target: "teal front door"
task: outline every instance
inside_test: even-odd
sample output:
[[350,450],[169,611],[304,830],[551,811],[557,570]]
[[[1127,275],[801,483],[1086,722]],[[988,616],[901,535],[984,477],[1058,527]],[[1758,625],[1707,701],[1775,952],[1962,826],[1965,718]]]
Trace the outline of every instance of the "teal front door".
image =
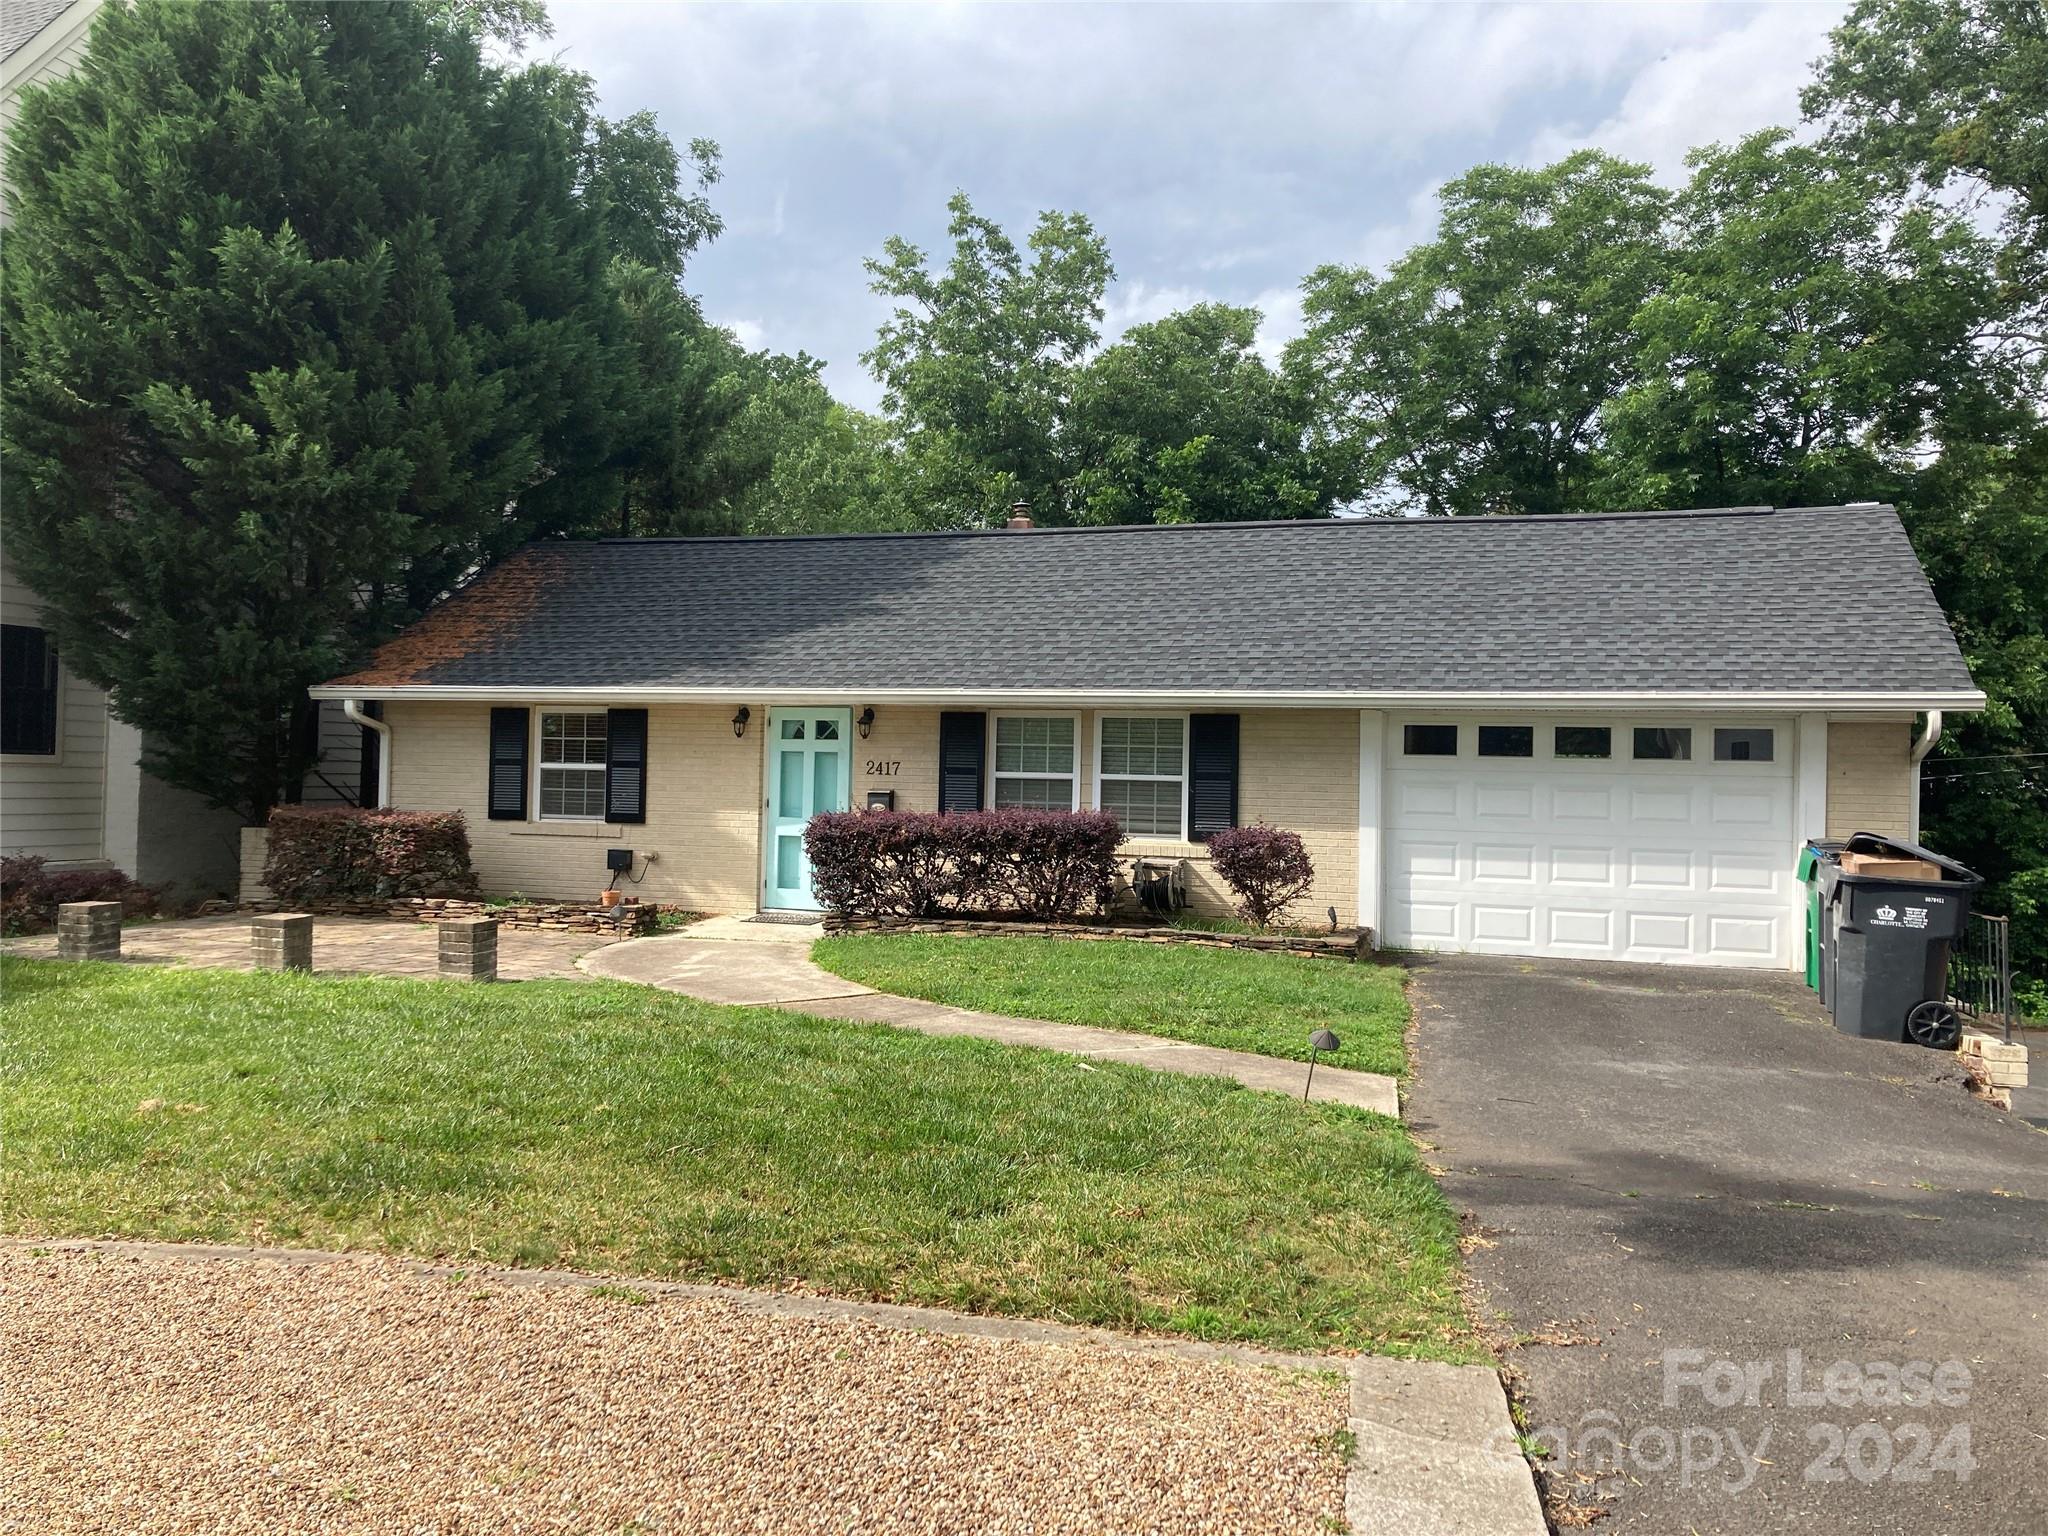
[[804,851],[803,832],[811,815],[847,809],[850,789],[851,710],[777,709],[770,710],[767,781],[768,834],[765,843],[762,906],[767,909],[816,910],[819,905],[812,891],[810,865]]

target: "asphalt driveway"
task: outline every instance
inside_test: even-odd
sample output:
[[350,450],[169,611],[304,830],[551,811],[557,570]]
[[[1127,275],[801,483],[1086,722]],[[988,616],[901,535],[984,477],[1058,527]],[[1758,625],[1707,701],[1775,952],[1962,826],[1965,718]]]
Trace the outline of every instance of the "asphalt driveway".
[[1795,978],[1770,974],[1446,957],[1417,970],[1418,1056],[1409,1117],[1469,1226],[1472,1268],[1524,1382],[1529,1432],[1556,1452],[1546,1464],[1553,1493],[1606,1512],[1602,1532],[2040,1532],[2048,1529],[2048,1134],[1968,1099],[1951,1056],[1839,1037]]

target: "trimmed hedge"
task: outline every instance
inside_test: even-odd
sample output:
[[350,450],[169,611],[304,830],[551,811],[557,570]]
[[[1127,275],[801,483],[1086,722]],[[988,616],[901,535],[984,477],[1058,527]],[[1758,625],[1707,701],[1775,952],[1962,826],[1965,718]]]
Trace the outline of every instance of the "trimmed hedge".
[[1298,834],[1259,822],[1218,831],[1209,838],[1208,846],[1216,871],[1236,895],[1241,916],[1262,929],[1313,888],[1314,866]]
[[320,809],[280,807],[271,811],[264,882],[283,903],[299,904],[467,893],[476,889],[465,820],[460,812],[417,812],[344,808]]
[[58,906],[73,902],[119,900],[127,917],[155,915],[163,894],[159,888],[140,884],[118,869],[48,870],[42,856],[19,855],[0,859],[0,932],[14,934],[40,931],[55,925]]
[[949,913],[1050,919],[1106,910],[1114,894],[1121,829],[1113,814],[1009,809],[974,813],[939,813],[868,810],[821,814],[811,819],[805,834],[815,894],[828,911],[847,916],[917,918]]

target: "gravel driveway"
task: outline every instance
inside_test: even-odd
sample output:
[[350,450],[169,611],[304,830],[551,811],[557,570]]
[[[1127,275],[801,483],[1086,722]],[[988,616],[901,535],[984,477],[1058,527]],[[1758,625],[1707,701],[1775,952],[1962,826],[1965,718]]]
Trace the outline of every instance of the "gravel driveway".
[[1332,1435],[1345,1421],[1344,1385],[1306,1373],[1075,1345],[915,1333],[856,1319],[768,1316],[721,1301],[423,1276],[374,1257],[307,1266],[255,1259],[199,1261],[15,1248],[0,1259],[0,1531],[247,1532],[1005,1532],[1328,1532],[1343,1507],[1344,1469]]

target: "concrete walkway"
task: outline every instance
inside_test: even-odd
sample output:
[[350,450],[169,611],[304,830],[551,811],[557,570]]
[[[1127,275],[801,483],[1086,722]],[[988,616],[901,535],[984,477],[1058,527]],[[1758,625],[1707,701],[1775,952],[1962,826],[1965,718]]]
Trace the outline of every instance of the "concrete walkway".
[[[996,1015],[877,992],[824,971],[809,959],[810,945],[823,933],[820,927],[726,917],[709,919],[677,934],[622,942],[583,957],[577,964],[589,975],[640,983],[720,1004],[770,1006],[847,1021],[881,1023],[935,1035],[963,1035],[1060,1051],[1092,1059],[1122,1061],[1159,1071],[1231,1078],[1248,1087],[1300,1096],[1308,1072],[1305,1064],[1129,1032]],[[1399,1118],[1397,1080],[1379,1074],[1319,1066],[1309,1094],[1316,1100],[1350,1105]]]

